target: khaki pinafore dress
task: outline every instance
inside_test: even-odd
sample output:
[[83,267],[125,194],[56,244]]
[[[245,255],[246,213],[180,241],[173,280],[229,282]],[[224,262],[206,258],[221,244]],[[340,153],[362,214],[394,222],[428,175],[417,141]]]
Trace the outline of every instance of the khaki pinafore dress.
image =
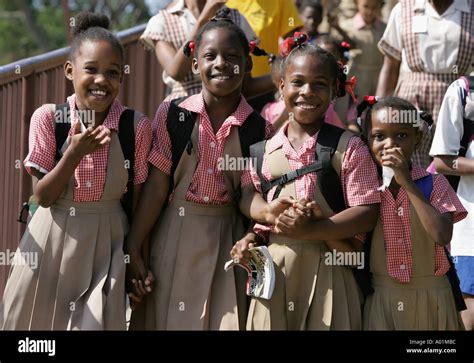
[[[151,236],[151,256],[150,267],[155,277],[154,290],[133,310],[130,330],[243,330],[245,326],[246,311],[245,272],[241,269],[224,270],[225,262],[230,259],[230,251],[235,242],[243,237],[244,232],[242,219],[235,204],[215,205],[200,204],[186,201],[185,197],[198,163],[197,154],[199,120],[194,126],[191,137],[193,147],[191,153],[184,152],[174,173],[175,187],[171,202],[164,210]],[[242,157],[237,127],[232,127],[223,152],[231,157]],[[240,184],[241,171],[225,172],[226,183],[231,194]]]
[[410,206],[410,216],[412,247],[412,275],[409,283],[400,283],[387,273],[385,246],[382,223],[380,218],[373,233],[370,256],[370,266],[372,274],[372,284],[375,291],[366,300],[363,317],[363,324],[364,330],[465,330],[459,313],[456,308],[450,284],[446,275],[435,276],[435,242],[428,237],[413,206]]
[[[295,240],[270,233],[268,248],[273,259],[276,274],[274,291],[270,300],[252,298],[247,321],[247,330],[360,330],[362,323],[362,311],[363,297],[349,266],[333,266],[325,263],[325,253],[332,253],[323,241],[305,241]],[[290,171],[289,163],[281,148],[265,155],[273,179]],[[340,176],[343,157],[349,140],[353,134],[346,132],[342,135],[331,164]],[[318,188],[315,188],[314,200],[319,203],[326,219],[334,214]],[[279,196],[290,196],[296,199],[295,181],[285,184]]]
[[[109,147],[106,180],[102,196],[99,202],[77,202],[73,201],[74,176],[72,176],[67,187],[58,200],[49,208],[39,207],[30,222],[21,240],[16,253],[24,253],[37,256],[37,266],[30,264],[13,264],[4,293],[1,312],[2,329],[9,330],[126,330],[125,312],[126,308],[125,275],[125,265],[123,249],[123,242],[128,230],[128,222],[120,202],[128,181],[128,173],[124,166],[124,158],[117,133],[113,129]],[[63,147],[63,151],[67,148],[68,140]]]

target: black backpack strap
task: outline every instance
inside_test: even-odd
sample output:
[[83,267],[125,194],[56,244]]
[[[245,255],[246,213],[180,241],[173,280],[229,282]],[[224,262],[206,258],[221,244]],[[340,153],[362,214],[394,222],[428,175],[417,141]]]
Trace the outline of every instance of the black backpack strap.
[[318,186],[323,196],[332,210],[337,214],[346,208],[343,192],[339,176],[332,166],[331,161],[332,157],[336,150],[340,139],[345,130],[326,123],[323,123],[317,139],[316,152],[316,160],[320,161],[322,166],[317,172],[317,180]]
[[191,134],[198,114],[178,106],[174,103],[170,103],[167,115],[167,130],[170,138],[172,150],[172,164],[170,178],[169,194],[174,190],[174,174],[185,149],[189,156],[193,147],[191,140]]
[[133,202],[134,176],[135,150],[135,111],[131,109],[127,109],[122,112],[119,122],[118,136],[124,157],[128,173],[127,190],[122,199],[122,205],[129,221],[130,224],[132,220]]
[[445,254],[449,262],[450,267],[446,274],[447,277],[450,283],[457,311],[462,311],[467,309],[462,292],[460,286],[460,281],[457,275],[453,259],[446,247],[444,247]]
[[246,158],[250,156],[250,146],[261,141],[265,139],[265,135],[266,121],[260,114],[255,111],[253,111],[239,128],[239,137],[241,145],[242,151],[242,156]]
[[64,103],[65,104],[56,105],[54,115],[54,125],[55,133],[56,149],[55,160],[59,161],[63,155],[61,149],[67,139],[70,128],[71,127],[69,113],[70,115],[70,106],[68,102]]

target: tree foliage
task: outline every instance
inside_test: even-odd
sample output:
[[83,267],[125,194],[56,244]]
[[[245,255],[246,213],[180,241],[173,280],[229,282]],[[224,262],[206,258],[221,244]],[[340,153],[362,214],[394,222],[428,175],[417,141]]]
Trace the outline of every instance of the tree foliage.
[[128,1],[122,0],[0,0],[0,65],[10,63],[20,59],[32,56],[63,47],[67,46],[70,18],[81,11],[90,11],[106,14],[111,20],[112,31],[122,30],[146,22],[150,16],[148,8],[143,0]]

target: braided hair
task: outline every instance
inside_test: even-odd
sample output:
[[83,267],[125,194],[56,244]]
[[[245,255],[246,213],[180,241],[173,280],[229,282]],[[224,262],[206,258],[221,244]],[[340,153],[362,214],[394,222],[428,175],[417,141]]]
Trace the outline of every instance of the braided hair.
[[329,65],[336,89],[336,93],[337,97],[343,97],[346,93],[345,85],[347,80],[347,76],[344,72],[344,65],[340,62],[330,53],[320,47],[307,43],[308,37],[306,34],[295,32],[294,36],[286,39],[280,49],[280,54],[284,57],[281,66],[282,77],[284,77],[289,66],[294,58],[301,55],[308,55],[317,57],[322,63]]

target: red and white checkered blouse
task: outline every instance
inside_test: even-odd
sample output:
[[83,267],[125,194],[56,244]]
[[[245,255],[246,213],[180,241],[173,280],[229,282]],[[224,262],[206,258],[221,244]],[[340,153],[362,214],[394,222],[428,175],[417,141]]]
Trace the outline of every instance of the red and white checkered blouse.
[[[410,214],[410,202],[406,190],[401,187],[395,200],[388,187],[381,195],[381,220],[383,227],[386,255],[387,270],[390,276],[401,282],[409,282],[411,277],[412,269],[412,248]],[[441,175],[437,175],[433,180],[433,187],[430,202],[433,207],[440,213],[453,212],[453,224],[465,218],[467,213],[454,191],[450,186],[446,178]],[[449,269],[449,263],[442,246],[435,244],[435,275],[444,275]],[[412,180],[417,180],[427,175],[429,172],[414,164],[411,173]],[[399,213],[400,209],[405,212]]]
[[[224,172],[218,166],[219,158],[223,157],[225,143],[232,126],[241,126],[248,116],[253,112],[253,108],[249,105],[243,96],[237,108],[224,122],[215,135],[205,105],[202,93],[188,97],[179,106],[198,114],[199,129],[198,134],[199,143],[197,155],[198,161],[197,167],[186,195],[186,200],[197,203],[204,204],[222,205],[228,203],[232,200],[232,195],[228,190],[224,177]],[[171,141],[166,126],[166,120],[169,107],[169,102],[163,102],[157,110],[152,126],[153,130],[153,144],[149,159],[149,162],[161,171],[169,175],[171,173],[172,161]],[[270,136],[273,130],[270,123],[266,121],[266,137]]]
[[[25,168],[31,175],[31,168],[35,168],[46,174],[55,167],[55,160],[56,146],[54,126],[54,115],[47,106],[43,105],[35,111],[31,119],[29,142],[29,153],[24,161]],[[74,173],[75,187],[73,194],[74,201],[81,202],[100,201],[104,189],[108,156],[109,144],[107,144],[92,153],[83,157]],[[148,175],[148,166],[147,159],[151,145],[151,124],[147,117],[142,117],[137,126],[135,141],[135,152],[134,181],[135,185],[143,183]],[[116,98],[111,106],[103,125],[111,130],[118,130],[120,115],[126,109]],[[70,116],[71,128],[68,135],[72,136],[75,125],[80,119],[76,109],[75,94],[66,99],[72,111]]]
[[[380,195],[377,189],[379,185],[376,167],[367,147],[360,138],[354,136],[349,141],[341,169],[341,183],[346,204],[349,208],[353,206],[375,204],[380,203]],[[286,136],[289,123],[286,123],[277,133],[274,137],[267,142],[267,153],[282,147],[284,153],[288,160],[292,171],[311,164],[315,162],[315,153],[317,137],[319,132],[312,137],[306,140],[298,150],[294,150]],[[312,172],[295,179],[296,199],[306,198],[310,200],[314,200],[314,196],[316,181],[316,173]],[[245,172],[250,175],[252,183],[257,191],[261,193],[261,188],[260,181],[255,169]],[[270,226],[260,224],[255,224],[254,231],[266,239],[267,232],[271,230]],[[262,174],[269,180],[271,180],[271,175],[265,158],[264,157],[262,168]],[[267,197],[267,201],[271,201],[276,189],[276,186],[269,191]],[[358,238],[362,238],[359,234]]]

